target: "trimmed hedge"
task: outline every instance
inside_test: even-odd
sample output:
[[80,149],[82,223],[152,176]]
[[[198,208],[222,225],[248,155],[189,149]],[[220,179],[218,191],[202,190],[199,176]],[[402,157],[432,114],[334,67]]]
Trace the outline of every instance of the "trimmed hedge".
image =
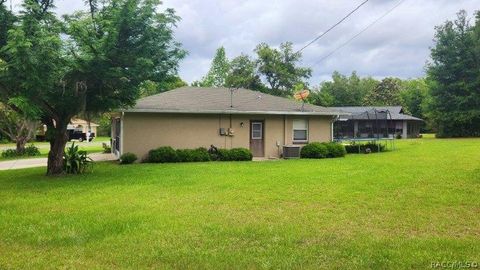
[[346,153],[345,147],[340,144],[331,142],[329,143],[312,142],[302,147],[300,154],[301,158],[310,158],[314,159],[329,158],[344,157]]
[[218,149],[218,150],[215,156],[216,160],[221,161],[250,161],[254,158],[250,150],[245,148],[233,148],[231,149]]
[[206,148],[186,149],[178,149],[176,150],[169,146],[165,146],[150,150],[145,161],[151,163],[160,163],[183,162],[195,162],[218,161],[248,161],[252,160],[253,156],[249,149],[243,148],[221,149],[207,150]]
[[349,153],[353,153],[351,154],[360,153],[372,153],[381,152],[385,151],[385,146],[380,144],[372,143],[366,143],[364,144],[356,144],[346,145],[345,148],[348,154]]
[[301,150],[300,154],[301,158],[316,158],[314,159],[326,158],[328,154],[328,150],[326,145],[319,142],[312,142],[302,147]]
[[126,164],[130,164],[134,163],[137,159],[137,156],[135,154],[127,152],[127,153],[122,154],[120,158],[120,164],[124,165]]
[[172,147],[168,146],[163,146],[165,147],[161,147],[154,149],[150,150],[148,154],[147,159],[146,161],[152,163],[161,163],[176,162],[178,158],[177,153]]
[[210,161],[211,159],[209,154],[206,148],[199,148],[195,149],[178,149],[176,150],[177,158],[177,162],[201,162]]

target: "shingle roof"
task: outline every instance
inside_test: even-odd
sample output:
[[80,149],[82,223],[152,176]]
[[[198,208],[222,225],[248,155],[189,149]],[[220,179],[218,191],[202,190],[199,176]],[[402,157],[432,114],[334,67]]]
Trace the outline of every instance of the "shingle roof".
[[386,117],[384,112],[388,111],[392,117],[387,119],[396,120],[403,120],[424,121],[421,119],[410,115],[404,114],[402,106],[347,106],[345,107],[329,107],[335,110],[340,110],[344,112],[350,113],[350,115],[341,116],[341,119],[350,119],[365,120],[371,118],[375,113],[375,109],[379,113],[384,115],[378,117]]
[[[233,97],[229,88],[182,87],[177,89],[146,97],[139,100],[133,108],[125,110],[127,112],[147,112],[170,113],[209,113],[232,114],[283,114],[328,115],[336,115],[344,113],[334,109],[317,106],[309,104],[305,104],[302,111],[302,102],[245,89],[239,89],[233,90]],[[233,103],[233,107],[231,107],[231,96]]]

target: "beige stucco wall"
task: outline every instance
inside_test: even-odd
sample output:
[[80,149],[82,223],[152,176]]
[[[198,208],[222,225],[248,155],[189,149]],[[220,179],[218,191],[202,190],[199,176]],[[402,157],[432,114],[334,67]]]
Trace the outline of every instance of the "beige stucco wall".
[[[292,144],[292,119],[308,119],[309,127],[309,141],[329,141],[331,137],[331,116],[312,116],[298,117],[278,115],[224,115],[202,114],[171,114],[149,113],[128,113],[123,114],[122,129],[123,146],[122,153],[129,152],[135,153],[140,158],[144,158],[148,151],[159,146],[171,146],[175,148],[185,148],[208,147],[212,144],[220,148],[231,148],[240,147],[249,148],[250,140],[250,120],[264,120],[264,147],[265,157],[279,157],[281,152],[281,145]],[[230,127],[234,130],[234,136],[219,136],[219,128],[227,129]]]

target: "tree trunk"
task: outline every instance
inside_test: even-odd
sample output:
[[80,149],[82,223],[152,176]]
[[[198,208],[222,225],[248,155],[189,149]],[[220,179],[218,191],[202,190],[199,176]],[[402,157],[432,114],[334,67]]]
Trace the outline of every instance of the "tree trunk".
[[66,130],[66,126],[64,127],[57,127],[53,137],[50,141],[50,151],[48,155],[47,175],[54,176],[62,174],[64,165],[63,162],[63,156],[68,138]]
[[25,137],[21,136],[17,137],[16,136],[15,142],[16,140],[16,150],[17,154],[23,154],[25,151],[25,146],[27,142],[27,139]]

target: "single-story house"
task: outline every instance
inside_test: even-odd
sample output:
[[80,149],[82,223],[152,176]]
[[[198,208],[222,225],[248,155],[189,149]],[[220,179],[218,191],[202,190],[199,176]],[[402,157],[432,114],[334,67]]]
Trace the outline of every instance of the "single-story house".
[[381,106],[377,107],[369,106],[355,106],[353,107],[332,107],[331,109],[348,113],[340,116],[334,124],[334,137],[336,140],[357,138],[361,139],[366,138],[384,138],[388,137],[417,138],[424,120],[404,113],[402,106]]
[[192,148],[203,147],[208,148],[212,145],[218,148],[232,148],[241,147],[250,149],[255,157],[276,158],[281,157],[283,147],[287,145],[302,145],[314,141],[331,141],[333,137],[333,121],[342,113],[334,109],[307,104],[290,99],[274,96],[259,92],[245,89],[184,87],[140,99],[133,108],[126,109],[112,115],[112,127],[113,151],[118,157],[123,153],[130,152],[136,154],[140,159],[146,157],[149,150],[162,146],[170,146],[174,148]]

